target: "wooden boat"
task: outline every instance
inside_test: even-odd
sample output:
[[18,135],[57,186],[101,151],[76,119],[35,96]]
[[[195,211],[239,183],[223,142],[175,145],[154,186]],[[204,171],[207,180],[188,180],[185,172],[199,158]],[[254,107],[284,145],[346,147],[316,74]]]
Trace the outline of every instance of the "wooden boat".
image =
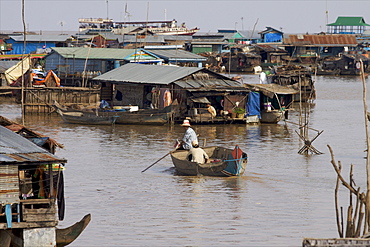
[[64,112],[58,109],[57,108],[56,112],[60,115],[64,122],[69,123],[77,124],[96,125],[105,125],[114,124],[119,116],[103,116],[96,114],[86,114],[82,112]]
[[263,123],[272,123],[276,124],[277,123],[282,119],[283,119],[284,113],[284,111],[278,110],[272,110],[268,111],[266,110],[262,110],[261,113],[261,117],[260,122]]
[[100,112],[101,115],[107,116],[115,114],[119,117],[116,122],[118,124],[134,124],[157,125],[163,125],[169,123],[173,121],[173,115],[175,111],[175,106],[171,105],[161,109],[140,109],[137,111],[130,112],[128,111],[122,111],[104,112]]
[[79,236],[89,223],[91,220],[91,214],[88,214],[84,216],[82,220],[67,228],[61,229],[56,228],[56,239],[57,247],[59,247],[66,246],[74,241]]
[[233,149],[229,149],[221,147],[215,146],[210,147],[203,147],[204,151],[206,152],[210,159],[209,163],[201,164],[189,161],[186,158],[188,150],[179,150],[171,153],[171,157],[174,165],[178,173],[183,175],[198,176],[196,175],[213,176],[219,176],[223,177],[232,176],[239,176],[243,174],[246,168],[247,162],[247,154],[245,153],[237,146]]
[[[91,214],[87,214],[80,220],[82,221],[77,222],[71,226],[63,229],[55,228],[56,242],[56,247],[63,247],[68,245],[74,241],[83,231],[87,226],[91,220]],[[12,230],[0,230],[0,247],[17,246],[22,247],[24,244],[23,238],[13,233]]]
[[82,113],[85,116],[91,116],[92,118],[97,114],[102,117],[116,117],[115,124],[132,124],[155,125],[162,125],[173,122],[173,117],[178,108],[177,99],[172,104],[162,109],[140,109],[136,111],[126,111],[111,109],[95,109],[95,112],[90,110],[90,111],[72,109],[61,105],[58,102],[54,101],[53,106],[59,114],[64,113],[71,113],[78,115]]

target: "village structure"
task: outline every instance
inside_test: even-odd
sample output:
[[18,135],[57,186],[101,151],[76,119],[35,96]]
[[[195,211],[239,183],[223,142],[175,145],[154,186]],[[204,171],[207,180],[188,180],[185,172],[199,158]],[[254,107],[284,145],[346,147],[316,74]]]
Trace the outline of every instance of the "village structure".
[[[264,123],[275,124],[282,120],[287,120],[294,102],[312,103],[316,97],[314,75],[332,75],[365,76],[369,73],[370,35],[369,26],[362,17],[338,17],[336,21],[327,25],[327,31],[315,34],[289,34],[272,27],[267,27],[263,30],[229,30],[221,29],[214,33],[201,33],[198,27],[188,29],[184,23],[179,25],[176,20],[162,22],[156,28],[152,22],[115,22],[109,19],[99,18],[79,19],[79,32],[71,35],[64,34],[16,33],[0,34],[0,96],[14,97],[21,106],[23,114],[41,113],[58,114],[66,123],[91,124],[128,124],[161,125],[178,123],[207,124],[257,124]],[[50,138],[0,116],[0,174],[7,179],[0,179],[0,246],[12,246],[16,242],[21,246],[32,246],[39,241],[48,241],[54,246],[65,246],[74,241],[89,223],[90,219],[89,213],[79,222],[67,229],[57,229],[57,223],[64,218],[63,171],[67,160],[55,155],[56,148],[63,148],[63,145]],[[220,162],[220,171],[215,172],[212,167],[202,168],[205,175],[220,176],[239,176],[244,172],[248,156],[236,146],[234,150],[218,149],[208,152],[219,152],[215,163]],[[182,154],[171,157],[186,174],[188,165]],[[306,134],[300,134],[305,144],[299,152],[317,151],[312,145]],[[246,73],[259,74],[258,81],[244,82],[241,75]],[[239,161],[239,168],[234,170],[234,161]],[[34,237],[37,231],[42,233],[43,238]],[[299,123],[300,127],[308,129],[307,124]]]
[[[112,110],[123,111],[130,105],[135,107],[129,109],[157,110],[158,119],[147,121],[153,123],[167,123],[188,119],[196,123],[212,123],[239,122],[254,123],[263,122],[278,123],[293,101],[311,101],[315,99],[315,88],[311,75],[356,75],[360,74],[359,61],[363,62],[366,73],[368,68],[369,31],[365,28],[369,26],[362,17],[338,17],[336,22],[327,25],[327,32],[314,34],[286,34],[272,27],[268,27],[264,30],[227,30],[221,29],[216,33],[200,33],[198,28],[188,29],[183,25],[179,26],[175,21],[161,23],[160,28],[148,27],[141,23],[137,23],[133,26],[99,18],[81,19],[79,32],[72,35],[51,35],[31,33],[0,34],[0,84],[1,94],[13,94],[21,104],[25,113],[36,112],[49,113],[55,111],[54,103],[76,109],[97,107],[103,99]],[[263,88],[249,85],[259,82],[243,82],[239,73],[259,73],[261,83],[278,85]],[[207,111],[207,104],[211,104],[217,111],[215,117]],[[163,110],[176,99],[176,110]],[[122,118],[118,118],[116,123],[127,123]],[[141,119],[150,112],[141,111]],[[26,40],[25,54],[22,52]]]

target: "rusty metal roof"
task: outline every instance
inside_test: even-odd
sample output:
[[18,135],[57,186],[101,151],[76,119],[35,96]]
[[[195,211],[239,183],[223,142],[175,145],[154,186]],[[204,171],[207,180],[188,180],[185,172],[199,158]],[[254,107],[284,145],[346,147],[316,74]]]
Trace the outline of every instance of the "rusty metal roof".
[[63,163],[68,162],[64,159],[56,156],[52,154],[23,137],[4,127],[0,125],[0,165],[9,164],[19,165],[20,164],[38,164],[59,163]]
[[287,51],[270,45],[264,44],[257,44],[254,46],[260,49],[265,51],[266,52],[270,52],[283,53],[287,53]]
[[[32,130],[20,124],[10,120],[0,115],[0,125],[1,125],[13,131],[14,132],[19,133],[23,130],[29,133],[34,137],[41,137],[39,138],[46,137],[46,136]],[[58,142],[51,138],[50,139],[49,137],[47,142],[49,142],[52,147],[54,145],[60,148],[64,148],[64,145]]]
[[325,46],[357,46],[358,44],[357,40],[355,35],[347,34],[343,34],[321,35],[305,35],[301,34],[303,35],[289,35],[288,38],[284,38],[284,45],[307,46],[318,46],[316,45]]

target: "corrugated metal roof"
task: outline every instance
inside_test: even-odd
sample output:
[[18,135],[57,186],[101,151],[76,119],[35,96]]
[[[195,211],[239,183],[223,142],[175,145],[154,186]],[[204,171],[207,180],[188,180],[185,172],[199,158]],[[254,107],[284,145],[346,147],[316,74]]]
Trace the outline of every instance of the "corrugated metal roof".
[[159,57],[164,59],[167,60],[176,60],[174,59],[183,60],[190,60],[205,61],[208,59],[207,58],[190,52],[179,49],[145,49],[147,50]]
[[[145,52],[145,50],[141,49],[127,49],[105,48],[94,48],[76,47],[72,48],[68,47],[53,47],[52,49],[63,57],[65,58],[86,59],[87,57],[90,59],[103,59],[122,60],[132,55],[136,52],[142,51]],[[158,60],[158,58],[153,55],[153,60]],[[148,60],[148,58],[145,59]]]
[[[26,35],[26,41],[29,42],[64,42],[72,36],[68,35],[52,35],[48,34],[50,35]],[[13,36],[8,36],[12,39],[18,42],[23,42],[24,40],[24,36],[22,35],[17,35]]]
[[92,79],[95,80],[117,82],[142,83],[149,84],[158,84],[167,85],[173,82],[183,88],[217,87],[240,87],[240,83],[230,79],[217,73],[219,78],[212,78],[211,80],[203,79],[194,79],[180,80],[189,75],[194,74],[200,71],[211,74],[216,74],[204,68],[194,67],[188,67],[166,66],[154,65],[132,64],[127,64]]
[[187,67],[165,66],[148,65],[136,64],[125,64],[125,65],[110,71],[99,76],[94,78],[94,80],[110,81],[117,82],[147,83],[156,84],[162,84],[167,85],[186,76],[202,70],[202,68],[194,67]]
[[145,44],[146,43],[165,43],[164,36],[161,35],[157,36],[147,36],[144,38],[139,38],[135,35],[125,35],[124,38],[124,42],[141,43]]
[[289,35],[289,37],[284,39],[284,44],[299,45],[337,45],[356,46],[359,44],[358,43],[355,35],[347,34],[334,34],[330,35]]
[[271,45],[261,44],[256,44],[255,47],[257,47],[267,52],[283,53],[287,53],[287,51]]
[[58,142],[51,138],[34,131],[20,124],[10,120],[0,115],[0,125],[1,125],[14,132],[16,132],[18,133],[23,130],[24,131],[25,131],[34,137],[39,138],[47,137],[48,138],[48,142],[50,142],[50,146],[54,145],[60,148],[64,148],[64,145]]
[[180,81],[176,81],[175,84],[182,88],[190,89],[195,88],[230,88],[239,88],[242,86],[239,82],[232,80],[228,79],[224,79],[218,78],[220,79],[213,79],[209,81],[195,80],[193,79]]
[[31,163],[64,163],[67,161],[52,154],[23,137],[0,125],[0,164],[8,164]]

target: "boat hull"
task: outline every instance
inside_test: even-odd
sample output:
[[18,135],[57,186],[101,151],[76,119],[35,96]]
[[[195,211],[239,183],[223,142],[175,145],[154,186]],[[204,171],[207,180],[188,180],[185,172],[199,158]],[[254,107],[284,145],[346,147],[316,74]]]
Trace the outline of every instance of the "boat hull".
[[[152,125],[164,125],[173,122],[174,115],[177,110],[178,106],[177,101],[173,103],[173,104],[162,109],[140,109],[136,111],[124,111],[114,110],[98,109],[94,111],[85,111],[70,109],[61,105],[56,102],[55,101],[53,105],[56,110],[61,116],[70,114],[68,115],[80,115],[82,114],[87,117],[96,118],[97,113],[103,120],[103,116],[104,117],[109,120],[113,118],[116,119],[114,123],[119,124]],[[65,121],[76,123],[78,123],[76,117],[74,120],[71,116],[68,120],[66,116]]]
[[233,153],[233,150],[220,147],[203,147],[204,150],[210,158],[211,162],[210,163],[200,164],[186,160],[186,158],[188,151],[186,150],[181,150],[171,153],[171,158],[175,167],[177,172],[182,175],[197,176],[197,175],[210,176],[224,177],[235,176],[241,176],[245,171],[247,163],[247,154],[243,152],[239,149],[241,153],[239,159],[235,159],[232,157]]
[[266,111],[268,110],[265,110],[261,111],[261,117],[260,122],[263,123],[273,123],[275,124],[278,123],[282,118],[283,120],[284,112],[279,110],[274,110]]
[[118,116],[101,116],[93,114],[86,114],[79,112],[62,112],[58,111],[59,115],[60,115],[64,122],[69,123],[75,124],[92,125],[110,125],[115,123]]
[[159,110],[153,110],[148,109],[144,110],[140,110],[135,112],[112,112],[110,113],[106,112],[103,114],[112,114],[112,113],[118,116],[120,116],[119,117],[116,122],[118,124],[133,124],[162,125],[166,124],[172,121],[172,112],[161,111]]
[[89,223],[91,220],[91,214],[88,214],[84,216],[82,220],[67,228],[61,229],[56,228],[56,239],[57,247],[61,247],[66,246],[73,242],[83,231]]

